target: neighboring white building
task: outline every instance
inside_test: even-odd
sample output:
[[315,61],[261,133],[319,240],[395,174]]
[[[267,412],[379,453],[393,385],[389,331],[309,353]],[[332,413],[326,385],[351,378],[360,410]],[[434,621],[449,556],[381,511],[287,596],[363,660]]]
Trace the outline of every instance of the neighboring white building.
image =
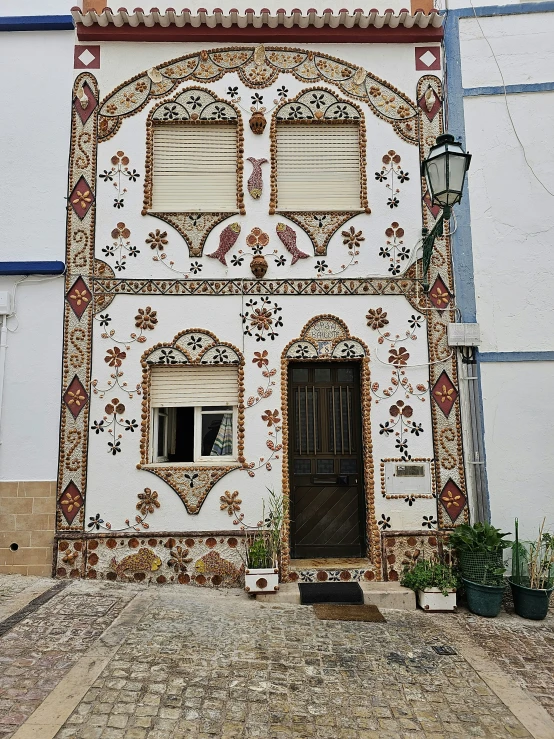
[[[465,520],[486,517],[508,531],[516,515],[529,536],[544,514],[553,525],[548,449],[553,437],[543,399],[553,356],[548,330],[550,197],[553,154],[546,146],[554,72],[548,37],[554,4],[420,11],[382,5],[377,13],[308,14],[309,2],[289,21],[271,7],[268,15],[105,12],[97,1],[97,11],[73,12],[78,35],[71,29],[3,32],[0,52],[17,76],[4,77],[5,97],[15,103],[3,117],[1,210],[7,241],[1,261],[65,261],[66,278],[30,276],[17,287],[16,315],[8,319],[8,344],[0,433],[0,571],[44,573],[50,566],[57,475],[57,576],[235,584],[240,574],[241,525],[259,520],[266,488],[283,491],[292,508],[285,532],[284,579],[397,579],[406,550],[437,546],[437,534]],[[455,211],[454,234],[437,240],[428,298],[421,291],[420,228],[432,226],[438,214],[425,203],[418,165],[437,135],[448,127],[473,155],[465,197]],[[30,19],[17,21],[20,3],[3,8],[5,28],[70,23],[69,8],[63,3],[27,3]],[[446,324],[459,321],[481,325],[480,350],[451,350],[446,339]],[[12,290],[18,277],[0,277],[0,290]],[[175,166],[193,176],[175,179]],[[38,86],[30,101],[29,80]]]

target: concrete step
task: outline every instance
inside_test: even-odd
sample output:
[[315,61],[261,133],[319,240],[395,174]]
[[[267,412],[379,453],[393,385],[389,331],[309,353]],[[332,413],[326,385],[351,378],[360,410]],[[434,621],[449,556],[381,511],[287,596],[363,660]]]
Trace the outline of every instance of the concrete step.
[[[414,591],[404,587],[395,582],[359,582],[364,594],[364,603],[374,605],[381,609],[416,610],[416,597]],[[298,583],[282,583],[277,593],[257,594],[256,599],[262,602],[285,603],[300,604],[300,595]]]

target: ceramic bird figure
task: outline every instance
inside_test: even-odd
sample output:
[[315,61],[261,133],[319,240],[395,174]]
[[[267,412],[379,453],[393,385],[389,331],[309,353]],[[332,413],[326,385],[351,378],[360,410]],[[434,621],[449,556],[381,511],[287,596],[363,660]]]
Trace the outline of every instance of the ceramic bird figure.
[[223,230],[220,235],[219,248],[214,252],[206,256],[217,259],[224,265],[227,266],[226,255],[236,242],[240,233],[241,229],[240,225],[236,221],[225,228]]
[[309,255],[301,251],[296,245],[296,232],[291,227],[282,222],[277,224],[276,231],[278,236],[287,250],[292,256],[291,266],[293,265],[300,259],[308,258]]
[[268,160],[264,158],[258,159],[249,156],[248,161],[252,163],[253,169],[252,173],[250,176],[247,183],[247,190],[254,199],[259,199],[261,196],[263,187],[262,172],[261,166],[263,163],[267,163]]

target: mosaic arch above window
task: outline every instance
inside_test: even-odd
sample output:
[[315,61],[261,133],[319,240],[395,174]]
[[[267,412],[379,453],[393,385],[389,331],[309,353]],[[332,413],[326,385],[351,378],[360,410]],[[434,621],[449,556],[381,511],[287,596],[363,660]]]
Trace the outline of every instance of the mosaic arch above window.
[[215,226],[231,216],[245,213],[243,186],[243,124],[238,110],[231,104],[203,88],[191,87],[180,92],[176,97],[164,100],[151,111],[147,120],[146,170],[142,215],[152,215],[170,224],[179,232],[187,244],[191,258],[201,256],[206,239]]
[[141,72],[117,87],[102,101],[99,113],[99,142],[114,136],[124,119],[141,111],[151,100],[170,93],[184,82],[210,83],[223,78],[226,73],[235,72],[247,87],[261,89],[274,83],[282,73],[289,73],[301,82],[330,84],[351,98],[366,102],[374,114],[391,124],[401,138],[414,145],[418,145],[417,106],[409,97],[390,84],[360,67],[329,55],[299,48],[261,45],[257,47],[241,46],[204,50],[173,59],[156,68]]
[[358,339],[352,338],[346,325],[342,320],[330,315],[322,315],[313,319],[304,326],[301,333],[301,338],[293,341],[285,349],[283,356],[290,360],[336,359],[347,360],[358,359],[369,356],[369,351],[366,345]]
[[[178,494],[189,514],[197,514],[210,491],[217,481],[233,470],[242,467],[245,462],[244,453],[244,358],[238,349],[232,345],[221,341],[212,333],[203,329],[188,329],[177,334],[170,343],[159,343],[144,352],[141,359],[142,369],[142,417],[140,451],[141,459],[137,467],[156,475],[163,480]],[[152,411],[150,399],[151,368],[156,366],[175,367],[184,365],[195,366],[237,366],[238,401],[237,414],[236,442],[237,446],[236,461],[222,465],[206,465],[189,463],[151,464],[150,457]]]

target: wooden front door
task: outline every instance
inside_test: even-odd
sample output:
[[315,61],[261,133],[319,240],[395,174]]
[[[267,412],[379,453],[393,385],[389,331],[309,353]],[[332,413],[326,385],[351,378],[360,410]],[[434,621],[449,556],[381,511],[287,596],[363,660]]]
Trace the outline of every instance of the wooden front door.
[[291,557],[298,558],[362,557],[366,554],[365,535],[365,510],[363,489],[362,447],[359,364],[355,363],[304,363],[289,364],[289,396],[291,523]]

